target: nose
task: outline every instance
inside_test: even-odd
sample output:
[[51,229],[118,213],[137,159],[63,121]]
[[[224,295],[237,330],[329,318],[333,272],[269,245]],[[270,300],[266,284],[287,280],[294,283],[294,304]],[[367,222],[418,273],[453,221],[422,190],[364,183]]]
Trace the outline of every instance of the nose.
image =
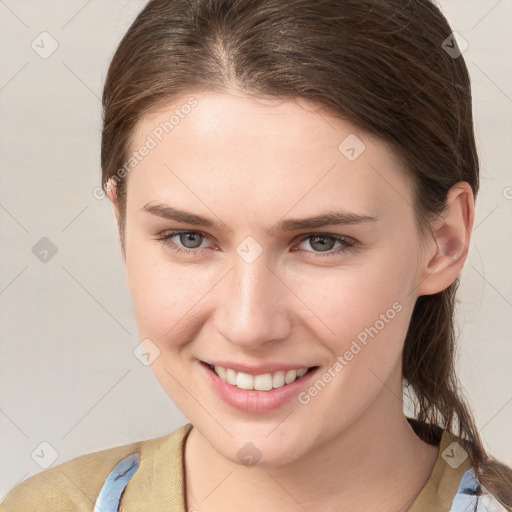
[[268,265],[268,260],[262,253],[253,263],[248,263],[236,254],[231,269],[219,285],[215,315],[215,326],[218,332],[233,344],[248,350],[255,350],[267,343],[288,337],[290,333],[292,322],[290,306],[293,302],[298,300],[288,288],[276,271]]

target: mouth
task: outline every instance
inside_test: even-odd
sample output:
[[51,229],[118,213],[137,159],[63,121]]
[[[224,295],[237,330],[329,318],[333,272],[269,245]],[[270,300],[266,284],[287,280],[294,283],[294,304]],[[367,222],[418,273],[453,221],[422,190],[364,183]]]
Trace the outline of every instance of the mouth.
[[271,372],[256,374],[239,371],[229,368],[205,362],[201,363],[209,369],[209,370],[217,375],[224,383],[236,388],[248,391],[252,390],[257,391],[269,391],[288,386],[295,382],[306,378],[319,367],[318,366],[304,367],[300,367],[293,369],[279,370]]
[[[210,389],[225,403],[231,407],[250,414],[266,414],[279,409],[289,404],[312,383],[316,375],[320,370],[320,366],[303,367],[276,363],[258,367],[236,364],[237,369],[245,371],[237,371],[233,368],[229,368],[230,364],[235,365],[235,363],[216,361],[209,362],[198,361],[206,382]],[[213,363],[223,363],[224,367]]]

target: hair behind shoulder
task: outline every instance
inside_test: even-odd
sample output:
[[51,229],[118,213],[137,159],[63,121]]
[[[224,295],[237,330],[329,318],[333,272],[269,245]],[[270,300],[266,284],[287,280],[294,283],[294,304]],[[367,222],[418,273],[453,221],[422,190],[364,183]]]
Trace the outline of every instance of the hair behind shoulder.
[[[215,91],[237,89],[248,95],[283,99],[301,97],[326,107],[334,113],[387,142],[403,162],[415,187],[415,206],[418,228],[424,237],[429,236],[429,221],[442,212],[450,187],[460,181],[469,182],[476,198],[479,186],[479,165],[474,135],[469,74],[447,21],[437,6],[430,0],[243,0],[150,0],[140,13],[120,43],[109,68],[103,95],[104,121],[101,152],[102,180],[104,187],[112,179],[116,180],[120,214],[121,245],[123,240],[126,195],[124,175],[118,176],[127,161],[130,138],[138,120],[149,109],[200,89]],[[512,508],[512,470],[487,455],[455,374],[455,350],[454,317],[456,281],[438,294],[418,297],[405,341],[403,357],[403,380],[415,393],[418,419],[451,431],[472,445],[477,475],[484,486],[506,505]],[[450,54],[444,48],[447,40],[454,49]]]

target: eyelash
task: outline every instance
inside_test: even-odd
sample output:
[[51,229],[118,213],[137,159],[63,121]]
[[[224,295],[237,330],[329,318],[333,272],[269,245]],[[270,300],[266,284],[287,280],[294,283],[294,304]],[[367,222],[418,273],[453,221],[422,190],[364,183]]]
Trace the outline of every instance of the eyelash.
[[[335,256],[354,250],[356,246],[356,242],[352,239],[336,235],[325,233],[311,233],[301,238],[298,243],[301,243],[309,238],[318,237],[323,237],[332,239],[344,245],[336,250],[332,249],[323,253],[322,252],[306,251],[307,252],[313,252],[316,256],[314,257],[326,257]],[[179,253],[192,254],[196,256],[204,254],[205,248],[201,248],[191,249],[182,247],[169,240],[181,234],[195,234],[203,237],[208,238],[206,234],[196,231],[191,231],[180,230],[176,231],[170,231],[162,233],[156,238],[162,245],[166,246]]]

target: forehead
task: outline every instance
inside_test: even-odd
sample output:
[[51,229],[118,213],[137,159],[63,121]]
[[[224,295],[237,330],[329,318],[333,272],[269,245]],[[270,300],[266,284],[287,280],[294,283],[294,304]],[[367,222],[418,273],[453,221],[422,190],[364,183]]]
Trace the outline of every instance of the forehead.
[[235,94],[207,92],[186,95],[153,109],[139,121],[131,141],[130,154],[149,146],[130,173],[128,183],[129,194],[140,200],[171,200],[184,193],[195,200],[216,195],[220,201],[239,202],[249,208],[283,205],[283,213],[295,205],[305,209],[318,205],[319,200],[338,201],[340,207],[375,215],[378,210],[408,208],[395,200],[411,202],[411,186],[403,165],[388,144],[309,100],[298,98],[284,100],[259,98],[255,99]]

